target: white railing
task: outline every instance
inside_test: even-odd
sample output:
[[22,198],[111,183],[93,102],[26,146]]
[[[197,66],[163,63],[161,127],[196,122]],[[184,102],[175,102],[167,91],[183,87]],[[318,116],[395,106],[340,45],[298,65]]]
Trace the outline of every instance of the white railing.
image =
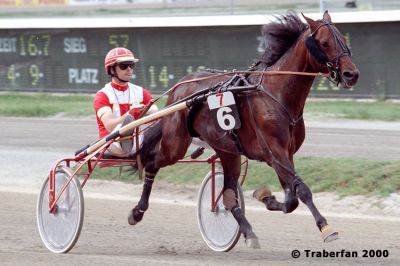
[[[247,25],[263,25],[275,17],[272,15],[220,15],[216,16],[194,16],[162,17],[132,17],[126,16],[122,17],[94,18],[28,18],[8,18],[0,19],[0,29],[20,29],[61,28],[134,28],[159,27],[185,27],[208,26],[224,26]],[[351,12],[329,12],[335,23],[360,23],[400,21],[400,10],[394,10],[392,11],[373,11]],[[306,13],[306,15],[317,20],[321,18],[321,12],[315,13]]]

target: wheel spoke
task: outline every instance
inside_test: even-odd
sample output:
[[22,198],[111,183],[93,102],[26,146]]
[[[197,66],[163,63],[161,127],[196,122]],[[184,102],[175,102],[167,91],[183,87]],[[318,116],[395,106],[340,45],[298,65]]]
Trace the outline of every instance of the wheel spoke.
[[[49,250],[55,253],[64,253],[69,251],[74,245],[79,237],[83,222],[84,203],[82,190],[78,180],[74,178],[70,183],[56,204],[57,208],[57,213],[49,213],[49,177],[44,182],[38,198],[37,219],[39,231],[42,241]],[[72,172],[68,167],[58,167],[55,175],[56,191],[60,191],[61,187],[67,182]]]

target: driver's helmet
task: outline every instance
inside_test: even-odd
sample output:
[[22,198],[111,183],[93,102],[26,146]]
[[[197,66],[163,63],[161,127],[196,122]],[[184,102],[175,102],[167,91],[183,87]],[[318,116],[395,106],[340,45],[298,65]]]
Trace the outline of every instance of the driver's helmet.
[[139,59],[135,58],[132,52],[128,49],[122,47],[118,47],[110,50],[107,54],[105,58],[105,69],[106,73],[110,75],[110,68],[116,64],[118,63],[125,62],[134,62],[134,63],[139,61]]

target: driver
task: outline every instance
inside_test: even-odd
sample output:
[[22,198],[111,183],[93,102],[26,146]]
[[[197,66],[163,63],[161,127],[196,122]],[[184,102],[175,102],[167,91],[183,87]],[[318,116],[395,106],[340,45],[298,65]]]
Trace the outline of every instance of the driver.
[[[130,50],[122,47],[111,49],[106,55],[104,64],[106,73],[111,77],[111,81],[96,93],[94,100],[94,107],[96,115],[99,133],[99,137],[102,138],[111,132],[118,129],[122,126],[131,122],[138,118],[144,106],[151,102],[152,96],[148,90],[142,87],[129,82],[133,75],[133,71],[135,64],[139,61]],[[130,138],[129,140],[118,142],[113,142],[108,149],[109,153],[117,157],[127,157],[135,151],[134,143]],[[157,112],[157,107],[153,104],[146,114]]]

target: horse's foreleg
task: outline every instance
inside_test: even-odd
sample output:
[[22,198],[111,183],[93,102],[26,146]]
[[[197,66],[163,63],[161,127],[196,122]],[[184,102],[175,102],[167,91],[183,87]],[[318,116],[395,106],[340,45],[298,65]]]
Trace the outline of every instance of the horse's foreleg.
[[275,211],[282,211],[283,207],[283,203],[280,202],[276,200],[275,196],[273,196],[271,191],[268,187],[264,186],[257,189],[253,192],[253,197],[261,202],[263,202],[268,210]]
[[293,183],[294,190],[302,202],[307,205],[313,216],[316,222],[317,226],[321,232],[321,235],[324,241],[325,242],[329,242],[338,239],[338,233],[329,226],[326,219],[321,215],[319,211],[316,207],[313,201],[312,193],[306,184],[302,180],[300,177],[296,176]]
[[[255,234],[252,229],[252,227],[246,218],[243,212],[238,203],[237,188],[238,182],[238,178],[240,174],[240,156],[235,155],[227,157],[223,157],[219,154],[221,161],[223,165],[224,173],[224,182],[223,203],[226,209],[230,211],[235,219],[238,223],[240,232],[244,235],[245,239],[246,245],[251,248],[260,248],[257,236]],[[229,162],[229,165],[226,167],[225,161]]]
[[141,221],[143,217],[144,213],[148,208],[149,204],[149,199],[151,192],[154,179],[158,171],[158,169],[152,169],[152,172],[150,172],[146,171],[144,180],[142,193],[140,199],[138,203],[131,211],[128,217],[128,222],[130,225],[134,225]]
[[313,201],[312,193],[306,184],[302,181],[300,177],[295,176],[291,179],[293,180],[292,184],[285,189],[285,202],[282,203],[276,200],[275,196],[273,196],[270,190],[266,187],[262,187],[253,192],[253,197],[260,201],[264,203],[268,210],[275,211],[282,211],[285,213],[289,213],[296,209],[298,205],[298,198],[308,207],[312,214],[316,222],[317,226],[321,232],[322,237],[325,242],[329,242],[338,239],[338,233],[332,229],[316,207]]
[[267,209],[271,211],[281,211],[285,213],[290,213],[294,211],[298,206],[299,202],[296,194],[295,194],[293,189],[288,188],[286,184],[285,184],[280,177],[281,184],[284,189],[285,193],[285,199],[283,203],[277,200],[270,190],[270,189],[264,186],[264,187],[259,188],[253,192],[253,197],[262,202],[263,202]]

